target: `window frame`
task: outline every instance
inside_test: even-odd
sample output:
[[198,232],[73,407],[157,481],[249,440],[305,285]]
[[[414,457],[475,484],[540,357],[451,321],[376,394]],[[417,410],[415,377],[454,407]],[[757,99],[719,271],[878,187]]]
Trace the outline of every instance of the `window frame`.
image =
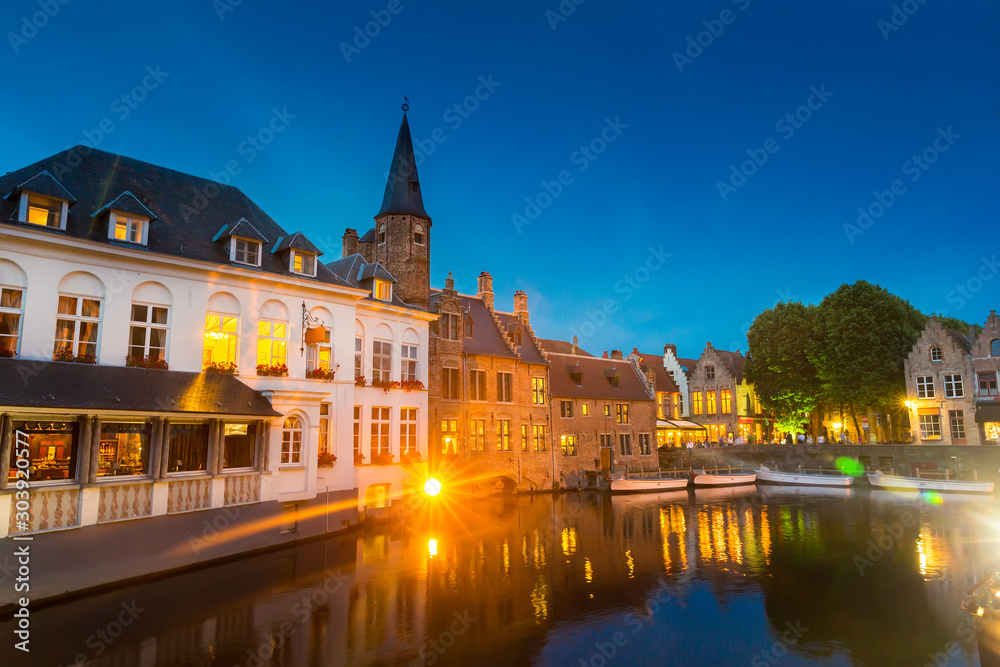
[[[942,439],[941,422],[941,414],[932,414],[930,415],[918,415],[918,420],[921,437],[922,440],[938,440]],[[936,429],[936,435],[934,432]]]
[[469,418],[469,430],[467,439],[468,443],[468,451],[475,453],[484,453],[487,451],[486,434],[486,420],[482,418]]
[[532,405],[546,405],[547,401],[545,377],[543,376],[532,376]]
[[[307,277],[316,277],[317,273],[318,259],[316,254],[299,250],[292,248],[289,257],[289,272],[295,275]],[[301,270],[296,270],[296,260],[301,258]],[[311,272],[307,272],[307,261],[310,261]]]
[[[307,373],[317,370],[323,370],[328,371],[334,368],[332,344],[332,330],[328,327],[323,327],[325,332],[323,341],[316,343],[311,343],[306,346],[306,371]],[[321,359],[321,354],[325,349],[328,358],[325,363]]]
[[419,380],[418,370],[419,352],[419,345],[414,343],[401,343],[400,353],[401,363],[401,382],[413,381],[414,382]]
[[[63,199],[29,191],[22,191],[19,205],[18,218],[18,222],[35,228],[54,229],[62,231],[66,231],[69,204],[68,200]],[[55,226],[46,224],[44,225],[34,222],[29,221],[30,200],[32,197],[60,204],[58,225]]]
[[374,280],[374,284],[372,294],[374,299],[385,302],[392,302],[392,284],[390,281],[377,278]]
[[355,336],[354,351],[355,358],[354,363],[354,379],[357,380],[359,378],[364,376],[363,364],[364,354],[364,338],[360,336]]
[[512,423],[510,419],[504,418],[497,419],[497,452],[508,452],[512,451],[512,442],[511,433]]
[[[212,311],[206,311],[203,338],[203,369],[208,363],[227,363],[238,364],[239,360],[240,330],[240,316],[231,314]],[[204,342],[207,342],[210,333],[218,334],[221,338],[225,338],[227,341],[232,340],[233,344],[233,349],[232,360],[216,360],[214,359],[210,362],[205,362],[205,353],[206,349]],[[209,330],[208,325],[208,319],[213,316],[219,317],[219,324],[217,329]],[[235,321],[235,332],[228,332],[224,330],[227,317]]]
[[714,364],[707,364],[704,369],[705,373],[705,380],[715,380],[715,368]]
[[497,372],[497,403],[513,403],[513,374],[509,372],[502,372]]
[[391,455],[391,415],[392,409],[388,406],[372,406],[371,411],[369,449],[370,461],[374,461],[375,455]]
[[392,361],[392,341],[388,341],[383,339],[373,339],[372,352],[372,382],[380,381],[385,382],[391,381]]
[[651,455],[651,434],[647,433],[639,433],[638,435],[639,455]]
[[419,224],[414,225],[413,232],[413,241],[415,246],[420,246],[422,247],[426,245],[425,239],[425,235],[424,230],[422,225],[418,223]]
[[[990,399],[998,397],[998,374],[994,371],[984,371],[977,374],[977,397]],[[986,390],[984,393],[984,384]]]
[[443,313],[441,317],[441,335],[443,339],[456,341],[461,339],[458,326],[459,315],[454,313]]
[[460,370],[456,367],[442,367],[442,400],[461,400],[462,392]]
[[633,456],[632,452],[631,433],[619,433],[619,447],[621,456]]
[[918,399],[934,399],[935,397],[934,375],[917,375],[915,379],[916,390]]
[[560,400],[560,418],[573,418],[573,400]]
[[546,428],[545,424],[532,424],[532,431],[534,452],[543,452],[547,451]]
[[621,424],[630,424],[629,404],[625,403],[618,403],[616,406],[616,423]]
[[950,431],[952,440],[967,440],[967,432],[965,427],[964,412],[963,410],[949,410],[948,414]]
[[[13,333],[0,333],[0,343],[6,340],[13,339],[13,345],[10,351],[12,357],[16,357],[19,355],[20,345],[23,334],[24,320],[24,311],[26,291],[26,287],[17,287],[5,285],[0,285],[0,318],[7,316],[14,318],[15,322]],[[3,306],[3,292],[17,292],[19,296],[17,301],[18,307]],[[0,351],[7,350],[6,345],[0,344]]]
[[576,436],[571,434],[562,434],[560,437],[560,451],[563,456],[577,456]]
[[932,362],[939,362],[943,361],[943,349],[938,345],[933,345],[928,349],[929,360]]
[[[289,344],[289,323],[286,321],[267,318],[258,318],[257,337],[256,365],[279,366],[284,364],[287,368]],[[265,362],[261,359],[261,346],[265,341],[269,341]],[[278,327],[284,327],[284,336],[278,336],[275,332]],[[275,354],[275,348],[283,350],[283,357]],[[268,328],[269,334],[264,334],[262,328],[265,324]]]
[[[148,242],[149,218],[145,216],[140,216],[119,211],[113,210],[109,213],[108,231],[109,239],[119,243],[146,246]],[[125,238],[119,238],[118,233],[119,224],[123,226]],[[133,231],[138,231],[138,240],[132,240]]]
[[484,402],[488,401],[486,374],[486,369],[470,369],[469,374],[469,402]]
[[[56,323],[56,334],[54,338],[53,359],[59,354],[60,342],[70,342],[70,352],[76,357],[85,356],[79,351],[82,343],[80,338],[81,324],[94,324],[97,332],[93,342],[86,341],[85,345],[94,345],[94,355],[95,362],[99,362],[101,346],[101,338],[103,331],[103,317],[105,309],[105,299],[100,297],[87,296],[58,292],[58,300],[69,298],[76,300],[75,314],[60,313],[57,300]],[[63,339],[59,338],[60,329],[59,324],[60,320],[64,321],[73,322],[73,333],[71,339]],[[98,303],[98,316],[90,317],[83,315],[83,301],[93,301]]]
[[[263,244],[259,241],[243,237],[231,236],[230,261],[237,264],[254,267],[260,267],[262,263],[263,248]],[[239,243],[241,242],[247,245],[242,251],[245,256],[249,255],[249,251],[251,247],[256,247],[256,262],[251,262],[239,258],[240,252]]]
[[955,374],[945,374],[943,377],[945,392],[945,398],[964,398],[964,384],[962,374],[959,373]]
[[720,392],[720,414],[732,414],[732,392],[728,389],[721,389]]
[[[139,358],[146,359],[150,356],[150,341],[152,329],[163,330],[163,340],[162,357],[158,357],[165,363],[169,363],[168,358],[170,334],[171,307],[165,305],[133,301],[130,310],[128,349],[128,357],[137,358],[132,352],[134,346],[132,340],[132,330],[138,328],[145,328],[143,352]],[[166,324],[152,323],[153,308],[166,310]],[[134,318],[134,310],[137,306],[147,308],[147,322],[140,322]]]
[[400,454],[412,454],[419,453],[418,424],[418,409],[414,407],[400,407],[400,429],[399,427],[400,438],[399,448]]
[[305,434],[304,420],[294,413],[285,417],[282,423],[281,432],[281,444],[279,456],[279,467],[285,468],[300,467],[305,467],[303,454]]

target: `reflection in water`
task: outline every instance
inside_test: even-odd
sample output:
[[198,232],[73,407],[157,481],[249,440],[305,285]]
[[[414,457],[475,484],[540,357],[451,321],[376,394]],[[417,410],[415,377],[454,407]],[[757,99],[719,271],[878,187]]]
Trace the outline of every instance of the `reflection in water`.
[[[952,664],[976,665],[976,644],[957,634],[963,590],[995,559],[998,523],[993,508],[973,503],[928,503],[915,498],[870,499],[867,495],[751,494],[671,494],[621,498],[587,494],[465,502],[446,513],[422,513],[400,526],[378,528],[286,549],[32,612],[32,627],[39,637],[61,638],[33,648],[32,664],[72,664],[81,655],[93,666],[209,665],[258,667],[372,664],[466,664],[487,658],[498,664],[577,664],[589,661],[596,645],[623,631],[630,641],[620,647],[622,664],[690,665],[745,664],[775,643],[792,623],[809,629],[782,660],[782,665],[917,665],[955,640],[961,652]],[[144,610],[121,637],[97,652],[87,638],[116,617],[121,603],[132,601]],[[10,619],[0,622],[0,631],[10,636]]]

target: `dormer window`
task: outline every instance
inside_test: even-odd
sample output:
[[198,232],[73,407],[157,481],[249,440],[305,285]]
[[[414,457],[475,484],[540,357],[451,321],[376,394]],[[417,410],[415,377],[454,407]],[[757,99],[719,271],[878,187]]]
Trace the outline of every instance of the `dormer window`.
[[22,192],[20,221],[35,225],[58,229],[65,229],[65,221],[68,205],[67,201],[28,192]]
[[469,338],[473,338],[473,321],[471,317],[470,317],[465,320],[464,327],[464,333],[465,337]]
[[232,237],[232,248],[231,261],[240,264],[257,267],[261,266],[261,252],[262,244],[258,241],[236,237]]
[[514,344],[518,347],[522,345],[522,337],[520,329],[517,329],[514,334]]
[[386,244],[386,226],[387,225],[383,224],[379,226],[378,233],[377,242],[379,246]]
[[295,274],[312,277],[316,277],[316,255],[293,249],[291,252],[290,265],[290,271]]
[[374,284],[374,298],[377,300],[389,302],[392,298],[392,283],[386,280],[379,279],[375,279]]
[[127,214],[120,212],[112,211],[110,219],[109,230],[113,240],[137,244],[145,245],[147,240],[147,232],[148,220],[145,218]]

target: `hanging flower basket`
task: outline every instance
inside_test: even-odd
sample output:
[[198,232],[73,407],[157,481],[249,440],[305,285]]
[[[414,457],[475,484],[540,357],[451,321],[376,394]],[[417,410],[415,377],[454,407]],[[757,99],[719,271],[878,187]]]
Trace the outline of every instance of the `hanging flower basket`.
[[167,362],[164,360],[156,357],[128,356],[126,359],[126,366],[131,367],[152,369],[165,370],[169,369]]
[[401,385],[398,381],[386,380],[375,380],[371,383],[373,387],[381,388],[386,394],[392,389],[397,388]]
[[330,452],[319,452],[317,464],[319,468],[329,468],[333,466],[337,459],[335,455]]
[[288,367],[284,364],[273,365],[263,364],[258,364],[256,368],[257,374],[259,376],[282,377],[288,375]]
[[237,371],[237,367],[235,363],[229,362],[209,362],[204,365],[204,372],[215,373],[235,374]]
[[307,372],[307,378],[312,379],[319,379],[328,382],[333,382],[336,370],[330,369],[315,368]]
[[415,390],[423,390],[424,386],[422,382],[418,380],[413,380],[409,381],[405,381],[401,383],[401,388],[408,392]]

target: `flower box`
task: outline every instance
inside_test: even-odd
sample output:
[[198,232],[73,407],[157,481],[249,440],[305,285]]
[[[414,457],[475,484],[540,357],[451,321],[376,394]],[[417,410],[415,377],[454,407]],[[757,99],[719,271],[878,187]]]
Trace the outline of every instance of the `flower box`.
[[203,370],[210,373],[218,373],[235,374],[237,371],[237,367],[235,363],[229,362],[209,362],[204,365]]
[[415,390],[423,390],[424,386],[422,382],[418,380],[414,380],[410,381],[403,381],[401,384],[401,388],[408,392]]
[[72,363],[94,364],[98,363],[95,355],[74,355],[72,352],[64,351],[53,356],[53,361]]
[[14,358],[16,355],[14,350],[9,350],[3,349],[5,350],[0,350],[0,358]]
[[320,452],[318,456],[317,465],[321,468],[328,468],[333,466],[337,459],[335,455],[330,452]]
[[312,379],[319,379],[328,382],[333,382],[335,375],[335,370],[329,369],[316,368],[307,372],[307,378]]
[[168,370],[169,368],[167,362],[163,359],[152,357],[138,357],[128,356],[126,359],[126,367],[132,367],[163,370]]
[[374,465],[385,466],[390,465],[394,463],[394,457],[390,454],[375,454],[372,458],[372,462]]
[[363,454],[354,453],[354,462],[355,466],[359,466],[364,464],[364,458]]
[[256,371],[258,376],[281,377],[288,375],[288,367],[284,364],[271,365],[265,364],[257,364]]
[[384,392],[387,393],[392,389],[400,387],[400,382],[389,380],[374,380],[371,386],[383,389]]
[[366,386],[366,378],[363,376],[359,376],[355,378],[355,385],[359,387],[363,387]]
[[421,455],[419,451],[415,451],[411,452],[403,452],[400,457],[401,462],[405,465],[410,465],[418,463],[421,461]]

